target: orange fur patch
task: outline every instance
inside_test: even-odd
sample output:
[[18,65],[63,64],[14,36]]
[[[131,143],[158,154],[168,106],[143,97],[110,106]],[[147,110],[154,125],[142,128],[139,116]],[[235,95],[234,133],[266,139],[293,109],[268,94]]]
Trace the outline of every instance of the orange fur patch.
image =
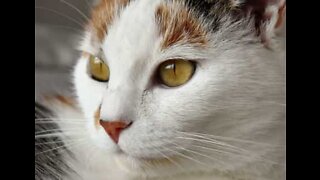
[[156,11],[156,19],[159,25],[160,31],[160,35],[163,36],[163,40],[161,46],[163,49],[178,43],[184,43],[193,44],[199,46],[203,46],[207,44],[206,33],[202,24],[194,17],[192,15],[186,8],[180,5],[173,4],[171,5],[161,4]]
[[94,117],[95,123],[94,121],[96,128],[98,128],[100,127],[100,122],[99,124],[100,119],[100,115],[101,107],[100,105],[99,107],[96,111],[94,115]]
[[105,35],[107,32],[107,26],[111,24],[114,17],[117,12],[118,9],[127,5],[129,1],[130,0],[101,0],[99,4],[93,9],[92,14],[91,22],[92,26],[96,32],[97,38],[101,41],[103,40]]
[[73,98],[60,95],[55,95],[51,96],[44,96],[44,99],[49,102],[53,101],[57,101],[71,107],[75,107],[77,105],[75,105],[76,103],[74,99]]
[[278,16],[279,16],[275,26],[275,28],[279,28],[283,23],[284,16],[286,8],[286,2],[284,2],[284,4],[279,8],[278,12]]

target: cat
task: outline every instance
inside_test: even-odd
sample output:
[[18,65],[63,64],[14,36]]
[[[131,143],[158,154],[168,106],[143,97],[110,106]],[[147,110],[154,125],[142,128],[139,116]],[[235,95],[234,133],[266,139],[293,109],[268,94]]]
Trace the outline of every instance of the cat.
[[285,37],[284,30],[286,1],[256,0],[99,0],[93,9],[80,45],[82,54],[74,67],[73,76],[74,90],[76,101],[60,97],[44,101],[36,105],[36,179],[132,180],[136,179],[209,180],[279,180],[285,178]]

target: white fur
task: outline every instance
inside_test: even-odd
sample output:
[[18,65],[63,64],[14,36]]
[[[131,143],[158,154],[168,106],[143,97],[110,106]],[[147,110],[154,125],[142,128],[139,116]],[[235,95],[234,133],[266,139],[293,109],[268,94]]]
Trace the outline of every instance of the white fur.
[[[84,114],[82,118],[88,122],[79,126],[83,129],[81,136],[87,140],[86,144],[75,147],[76,160],[70,159],[69,164],[76,169],[79,175],[84,179],[118,179],[123,180],[148,178],[169,179],[213,179],[217,180],[232,179],[280,179],[284,177],[284,148],[285,144],[284,133],[284,86],[285,86],[283,61],[284,63],[283,48],[270,50],[257,43],[244,43],[257,41],[255,36],[241,36],[248,31],[242,26],[225,23],[221,30],[209,37],[209,47],[205,49],[196,48],[191,45],[177,45],[166,50],[159,50],[161,39],[158,34],[158,28],[155,21],[155,8],[162,1],[158,0],[136,0],[131,3],[116,19],[108,30],[108,34],[100,48],[91,44],[89,31],[82,46],[83,50],[92,53],[96,53],[102,48],[111,72],[109,83],[103,83],[95,81],[88,76],[87,69],[88,59],[80,58],[75,68],[74,75],[75,88],[81,109]],[[152,78],[159,64],[172,57],[183,57],[187,59],[195,59],[198,64],[195,74],[189,82],[179,87],[173,88],[168,88],[153,82]],[[207,150],[202,152],[194,146],[197,142],[191,140],[197,136],[187,136],[177,131],[191,133],[196,132],[250,141],[219,141],[220,145],[226,143],[247,151],[245,155],[239,156]],[[114,144],[102,128],[95,129],[94,121],[94,114],[101,103],[101,118],[110,121],[120,119],[133,121],[132,126],[121,133],[118,145]],[[144,158],[155,159],[165,159],[164,155],[173,159],[157,163],[150,161],[154,165],[147,164]],[[79,179],[77,175],[71,174],[67,179]],[[69,123],[59,125],[65,128],[71,128]],[[67,119],[73,116],[69,114],[60,117]],[[125,153],[118,153],[119,147]],[[178,145],[181,149],[173,149]],[[172,150],[180,152],[177,155]],[[274,166],[273,162],[280,163]],[[209,142],[204,145],[209,146]]]

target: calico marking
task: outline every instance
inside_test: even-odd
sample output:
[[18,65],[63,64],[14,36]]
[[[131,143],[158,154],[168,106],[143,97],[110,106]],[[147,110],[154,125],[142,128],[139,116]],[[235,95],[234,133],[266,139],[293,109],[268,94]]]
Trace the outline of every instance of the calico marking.
[[118,10],[126,6],[130,1],[131,0],[101,0],[99,4],[93,9],[92,13],[92,17],[90,23],[92,26],[100,42],[102,42],[104,38],[107,33],[108,27],[112,22]]
[[157,7],[156,14],[156,21],[159,26],[159,30],[160,34],[163,38],[161,45],[162,49],[167,48],[178,43],[185,44],[191,44],[197,46],[205,46],[207,43],[206,33],[205,29],[201,23],[193,15],[187,8],[179,4],[174,3],[170,4],[162,4]]

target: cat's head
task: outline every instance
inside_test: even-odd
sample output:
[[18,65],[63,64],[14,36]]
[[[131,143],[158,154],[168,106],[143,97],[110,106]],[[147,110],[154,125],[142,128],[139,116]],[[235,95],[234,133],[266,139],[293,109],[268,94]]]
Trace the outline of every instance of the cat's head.
[[[274,38],[276,28],[280,25],[284,3],[273,1],[207,0],[201,1],[188,0],[101,0],[94,9],[81,46],[83,53],[75,68],[74,81],[79,102],[88,121],[88,129],[94,143],[108,154],[130,161],[132,167],[140,163],[168,159],[168,164],[179,164],[185,160],[195,165],[199,164],[191,159],[213,165],[221,166],[221,161],[235,160],[234,165],[252,161],[256,158],[248,156],[240,160],[220,152],[240,151],[231,145],[233,141],[226,141],[225,137],[279,144],[282,142],[282,135],[277,116],[282,116],[283,107],[278,105],[283,102],[283,56],[279,56],[279,48]],[[249,152],[257,156],[267,153],[267,148],[259,148],[249,143],[235,146],[241,148],[247,147]],[[218,159],[212,160],[198,154],[207,155]]]

